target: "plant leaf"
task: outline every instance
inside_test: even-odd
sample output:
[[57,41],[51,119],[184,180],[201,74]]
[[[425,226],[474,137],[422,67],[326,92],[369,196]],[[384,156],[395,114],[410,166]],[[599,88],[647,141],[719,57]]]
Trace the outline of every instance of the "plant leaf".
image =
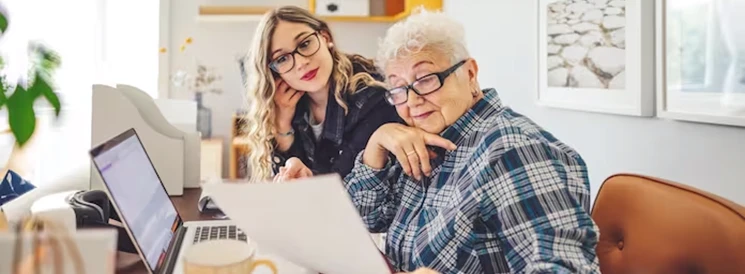
[[31,76],[35,78],[30,82],[28,83],[32,85],[27,89],[28,95],[33,102],[41,93],[41,89],[43,88],[43,84],[39,83],[38,83],[40,78],[38,74],[34,74]]
[[5,94],[5,88],[0,82],[0,108],[7,102],[7,98]]
[[6,17],[1,11],[0,13],[0,34],[4,33],[7,30],[8,26],[8,22]]
[[23,89],[22,85],[17,85],[15,92],[9,97],[7,102],[8,114],[8,120],[10,128],[19,146],[23,146],[31,137],[35,129],[36,118],[33,107],[33,101],[26,90]]
[[61,64],[61,59],[58,53],[51,49],[45,45],[39,42],[34,41],[30,43],[29,48],[34,60],[37,62],[36,67],[36,71],[39,72],[40,71],[51,75],[58,69]]
[[4,81],[4,77],[0,76],[0,110],[4,104],[5,104],[7,100],[7,96],[5,95],[6,89],[5,83]]
[[[0,110],[7,101],[7,95],[5,95],[6,91],[7,91],[7,87],[5,79],[5,75],[0,74]],[[0,70],[4,68],[4,61],[1,55],[0,57]],[[0,11],[0,16],[2,16],[2,14]]]
[[55,111],[55,115],[59,115],[61,107],[60,101],[57,95],[53,90],[53,89],[43,75],[36,73],[34,81],[31,87],[28,91],[31,99],[33,102],[39,95],[43,95],[47,100],[53,107]]

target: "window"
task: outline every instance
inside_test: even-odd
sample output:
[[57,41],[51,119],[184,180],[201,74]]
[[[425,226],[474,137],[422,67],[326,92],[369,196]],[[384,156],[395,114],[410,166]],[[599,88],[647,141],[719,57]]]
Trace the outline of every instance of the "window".
[[160,1],[154,0],[105,0],[103,38],[105,72],[103,81],[112,85],[119,83],[135,86],[148,93],[154,98],[158,98],[159,38],[159,27]]
[[[59,54],[61,58],[61,66],[54,76],[54,81],[63,106],[60,119],[54,119],[52,113],[48,108],[40,107],[37,111],[38,120],[36,132],[40,137],[23,157],[35,165],[30,179],[32,183],[41,184],[68,175],[70,171],[80,173],[81,166],[86,172],[74,176],[86,181],[81,187],[87,187],[87,168],[90,162],[86,151],[91,147],[90,138],[91,88],[93,84],[126,84],[135,86],[147,92],[156,99],[158,95],[158,63],[160,2],[152,0],[79,0],[73,1],[47,0],[0,0],[0,4],[7,12],[10,27],[0,39],[0,50],[6,65],[3,72],[12,79],[19,79],[25,84],[28,67],[27,49],[29,41],[40,41]],[[3,110],[0,114],[0,129],[7,128],[7,112]],[[0,138],[0,147],[7,148],[13,146],[12,138]],[[0,167],[7,165],[8,153],[0,153]]]

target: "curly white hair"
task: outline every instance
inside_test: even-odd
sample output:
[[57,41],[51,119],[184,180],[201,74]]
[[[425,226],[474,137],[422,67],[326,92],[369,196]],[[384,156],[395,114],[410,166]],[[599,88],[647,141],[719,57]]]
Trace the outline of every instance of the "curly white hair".
[[470,57],[465,40],[465,33],[463,25],[440,11],[429,11],[420,7],[415,10],[415,12],[403,20],[396,23],[388,29],[384,38],[380,40],[376,61],[376,65],[381,69],[385,69],[389,61],[399,58],[408,56],[422,51],[422,50],[433,51],[438,54],[444,54],[449,56],[452,63],[454,63]]

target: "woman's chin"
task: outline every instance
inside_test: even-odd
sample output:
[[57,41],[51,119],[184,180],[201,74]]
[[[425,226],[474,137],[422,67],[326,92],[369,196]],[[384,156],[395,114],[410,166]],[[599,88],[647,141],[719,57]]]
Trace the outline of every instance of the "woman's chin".
[[302,81],[303,90],[309,93],[313,93],[322,91],[327,92],[328,92],[328,90],[323,88],[327,86],[327,84],[326,86],[327,81],[322,81],[318,79],[314,79],[310,81]]
[[[437,134],[441,133],[444,129],[445,128],[442,124],[441,122],[435,121],[424,121],[420,122],[415,122],[413,126],[424,131],[428,133]],[[431,119],[426,119],[429,120]]]

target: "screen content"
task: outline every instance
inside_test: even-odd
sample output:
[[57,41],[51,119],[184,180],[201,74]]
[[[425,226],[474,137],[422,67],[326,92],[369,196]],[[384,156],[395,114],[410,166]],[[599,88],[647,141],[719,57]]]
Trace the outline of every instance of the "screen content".
[[161,183],[154,168],[151,164],[146,153],[137,136],[134,135],[94,158],[97,166],[100,170],[104,182],[107,186],[113,201],[118,207],[123,222],[127,224],[136,242],[146,259],[151,269],[155,269],[163,257],[174,234],[174,223],[177,217],[177,212]]

